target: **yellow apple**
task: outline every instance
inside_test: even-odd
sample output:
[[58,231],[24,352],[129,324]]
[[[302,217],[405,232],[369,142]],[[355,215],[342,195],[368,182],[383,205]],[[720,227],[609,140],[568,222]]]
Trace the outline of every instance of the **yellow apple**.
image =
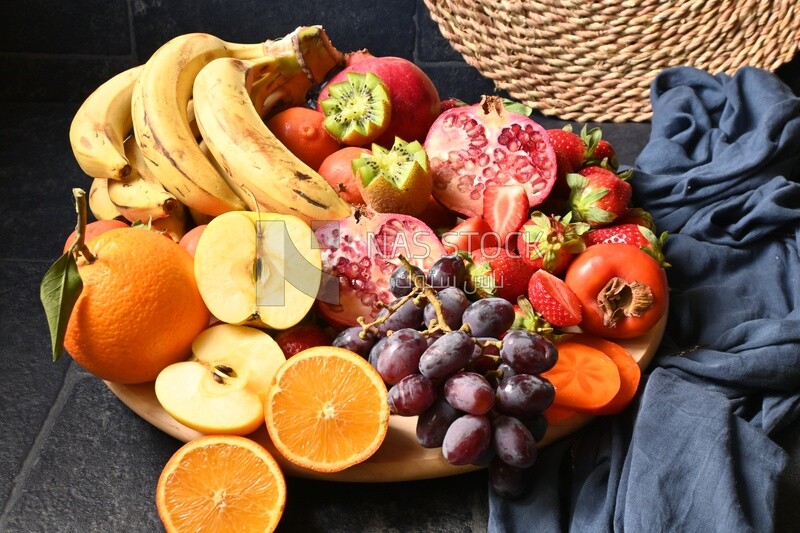
[[198,335],[192,345],[193,354],[190,360],[171,364],[160,372],[155,383],[155,394],[163,409],[181,423],[203,433],[246,435],[256,430],[264,421],[264,400],[278,367],[286,360],[281,349],[268,333],[257,328],[220,323],[208,328]]
[[322,273],[320,250],[311,227],[300,218],[289,215],[243,211],[234,211],[219,215],[209,222],[198,241],[194,258],[195,275],[200,292],[211,313],[221,321],[232,324],[242,324],[273,329],[287,329],[304,318],[313,305],[319,290]]

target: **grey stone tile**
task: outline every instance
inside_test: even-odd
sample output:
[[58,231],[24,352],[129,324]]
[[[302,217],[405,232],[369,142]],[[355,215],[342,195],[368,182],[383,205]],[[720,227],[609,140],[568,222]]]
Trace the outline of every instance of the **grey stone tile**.
[[69,125],[76,106],[68,104],[0,104],[0,157],[3,161],[0,172],[0,231],[3,236],[0,242],[0,258],[44,259],[51,262],[59,256],[65,240],[75,225],[75,212],[71,189],[79,186],[88,191],[90,180],[79,168],[73,158],[68,138]]
[[0,274],[4,282],[0,285],[0,366],[4,369],[0,383],[0,419],[2,423],[2,435],[0,449],[0,501],[5,502],[13,487],[13,482],[21,468],[60,390],[68,365],[66,361],[52,362],[46,321],[39,300],[39,281],[48,265],[42,262],[0,260]]
[[337,2],[314,0],[303,2],[260,2],[249,0],[222,4],[215,2],[163,2],[156,0],[138,0],[133,3],[133,18],[140,61],[144,60],[171,37],[184,33],[196,31],[208,32],[227,40],[238,42],[254,42],[283,36],[299,26],[317,24],[325,28],[335,46],[343,52],[366,48],[378,55],[398,55],[412,58],[415,35],[415,0],[394,0],[390,2],[366,2],[358,0],[348,0]]
[[130,53],[131,45],[129,27],[128,4],[126,0],[81,0],[79,10],[73,2],[30,1],[14,9],[7,7],[0,18],[0,52],[48,53],[53,54],[89,54],[122,55]]
[[453,533],[482,531],[488,520],[486,473],[480,471],[469,474],[430,480],[395,483],[367,484],[346,484],[289,478],[287,482],[287,505],[278,532],[308,531],[336,533],[341,532],[385,532],[389,531]]
[[162,530],[155,504],[155,489],[161,469],[180,444],[136,415],[117,399],[102,382],[73,366],[75,382],[48,435],[43,439],[37,460],[29,471],[0,524],[0,531],[30,531],[36,528],[42,531],[110,532],[114,531],[149,532]]
[[445,62],[449,61],[464,62],[463,57],[453,47],[447,39],[443,36],[437,23],[431,18],[431,14],[427,7],[422,0],[418,0],[418,13],[417,17],[418,37],[416,59],[423,62]]
[[2,54],[0,58],[0,72],[4,72],[4,81],[0,88],[0,102],[74,102],[79,103],[104,81],[135,64],[133,55],[115,56],[102,55],[94,56]]

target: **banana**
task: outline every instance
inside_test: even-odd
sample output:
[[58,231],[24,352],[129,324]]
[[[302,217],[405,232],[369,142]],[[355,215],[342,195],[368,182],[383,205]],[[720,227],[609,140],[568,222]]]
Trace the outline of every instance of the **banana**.
[[[309,222],[313,220],[337,220],[347,217],[352,209],[319,174],[296,157],[269,131],[261,117],[264,109],[273,106],[276,102],[302,104],[311,85],[320,82],[330,70],[341,63],[341,53],[334,49],[321,29],[313,27],[297,32],[294,58],[276,55],[254,60],[219,58],[206,65],[196,77],[193,90],[195,116],[205,143],[232,185],[243,192],[242,197],[252,211],[261,208],[274,212],[295,215]],[[258,90],[252,90],[258,79]]]
[[124,154],[123,143],[132,128],[131,109],[131,101],[134,86],[142,71],[143,66],[137,66],[114,76],[100,86],[86,98],[76,113],[70,126],[69,137],[74,156],[82,170],[92,178],[121,179],[130,173],[130,166]]
[[110,200],[107,186],[110,180],[103,178],[93,178],[90,188],[88,198],[89,209],[97,220],[108,220],[123,216],[115,205]]
[[144,163],[144,159],[133,137],[129,137],[125,142],[125,154],[132,166],[131,174],[121,180],[110,180],[107,186],[109,198],[123,216],[130,222],[146,222],[167,217],[178,208],[180,203],[173,194],[167,191],[159,181],[152,176]]
[[192,225],[189,209],[184,205],[179,203],[177,208],[175,209],[167,216],[150,222],[151,227],[163,233],[171,238],[174,242],[179,242]]
[[188,112],[194,80],[200,69],[215,58],[226,57],[249,59],[260,57],[275,50],[290,49],[293,41],[287,37],[281,40],[255,44],[234,44],[205,33],[190,33],[173,38],[157,50],[148,60],[134,88],[131,107],[135,137],[151,171],[180,201],[195,211],[214,216],[230,210],[244,209],[245,205],[199,149],[191,127]]

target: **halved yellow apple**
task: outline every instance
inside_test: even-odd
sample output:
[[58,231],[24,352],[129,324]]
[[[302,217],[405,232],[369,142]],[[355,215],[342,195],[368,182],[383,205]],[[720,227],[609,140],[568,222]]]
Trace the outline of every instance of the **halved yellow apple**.
[[246,211],[234,211],[219,215],[209,222],[197,243],[194,262],[196,280],[202,297],[212,314],[221,321],[232,324],[242,324],[275,329],[285,329],[299,322],[310,310],[318,293],[322,274],[320,250],[313,232],[309,225],[298,217],[272,213],[258,213]]
[[255,431],[264,421],[264,401],[274,376],[285,357],[279,346],[268,333],[257,328],[220,323],[208,328],[198,335],[192,345],[193,354],[190,360],[171,364],[160,372],[155,383],[155,394],[163,409],[181,423],[200,432],[245,435]]

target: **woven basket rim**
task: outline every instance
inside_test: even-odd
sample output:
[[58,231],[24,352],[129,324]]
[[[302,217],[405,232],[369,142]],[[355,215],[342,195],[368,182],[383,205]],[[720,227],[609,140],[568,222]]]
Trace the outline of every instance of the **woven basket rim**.
[[701,2],[694,0],[606,0],[598,2],[578,0],[423,0],[442,34],[469,65],[494,83],[495,87],[546,116],[582,122],[643,122],[651,119],[650,85],[657,74],[668,67],[693,66],[714,74],[732,74],[741,67],[750,66],[773,71],[793,58],[800,47],[800,4],[791,0],[712,0]]

